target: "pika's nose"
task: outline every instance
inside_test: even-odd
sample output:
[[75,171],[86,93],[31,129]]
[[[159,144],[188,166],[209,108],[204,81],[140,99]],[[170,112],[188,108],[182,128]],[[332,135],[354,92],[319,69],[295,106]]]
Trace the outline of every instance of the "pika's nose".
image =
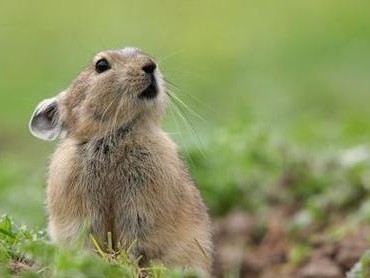
[[148,74],[153,74],[153,73],[157,66],[153,61],[149,61],[151,62],[146,63],[142,68],[143,71]]

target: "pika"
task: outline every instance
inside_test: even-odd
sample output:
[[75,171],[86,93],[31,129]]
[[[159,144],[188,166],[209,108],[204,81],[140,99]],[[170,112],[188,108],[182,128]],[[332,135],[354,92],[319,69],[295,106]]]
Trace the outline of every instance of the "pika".
[[[48,231],[52,240],[58,244],[71,244],[78,241],[85,226],[103,248],[108,248],[107,234],[111,234],[112,246],[115,250],[132,246],[130,255],[136,258],[141,257],[139,265],[146,266],[152,261],[157,261],[169,267],[179,267],[186,270],[195,269],[207,274],[211,269],[211,255],[212,251],[210,219],[200,194],[188,172],[187,167],[180,157],[176,145],[161,127],[161,122],[168,100],[165,90],[165,82],[154,59],[137,48],[126,48],[119,50],[109,50],[98,53],[66,90],[60,93],[56,97],[44,100],[36,107],[29,124],[32,135],[44,140],[54,140],[59,138],[59,143],[49,165],[46,195],[46,200],[48,215]],[[93,247],[86,235],[86,246]]]

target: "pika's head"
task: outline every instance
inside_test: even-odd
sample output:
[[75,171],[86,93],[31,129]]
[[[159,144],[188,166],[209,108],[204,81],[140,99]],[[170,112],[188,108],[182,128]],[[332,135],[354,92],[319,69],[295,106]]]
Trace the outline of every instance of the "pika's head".
[[120,50],[111,50],[98,53],[87,68],[73,81],[70,87],[55,97],[42,101],[35,110],[30,121],[30,130],[33,135],[44,140],[54,140],[62,134],[82,139],[87,139],[109,133],[125,125],[129,125],[133,123],[148,122],[159,123],[164,111],[167,98],[164,92],[162,76],[155,61],[149,56],[137,48],[127,48]]

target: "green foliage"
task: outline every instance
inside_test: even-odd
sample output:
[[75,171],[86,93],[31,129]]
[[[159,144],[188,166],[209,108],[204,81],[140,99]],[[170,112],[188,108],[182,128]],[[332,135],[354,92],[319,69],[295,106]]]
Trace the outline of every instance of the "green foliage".
[[28,229],[24,226],[18,227],[15,225],[10,217],[4,215],[0,219],[0,277],[7,277],[16,274],[22,277],[139,277],[140,274],[146,273],[155,278],[172,277],[176,278],[185,277],[196,277],[195,274],[185,273],[175,270],[169,270],[160,265],[154,265],[144,269],[139,267],[137,262],[130,260],[127,254],[123,250],[117,254],[111,254],[105,253],[102,257],[83,250],[77,246],[70,248],[57,247],[49,243],[47,239],[44,231],[36,231]]

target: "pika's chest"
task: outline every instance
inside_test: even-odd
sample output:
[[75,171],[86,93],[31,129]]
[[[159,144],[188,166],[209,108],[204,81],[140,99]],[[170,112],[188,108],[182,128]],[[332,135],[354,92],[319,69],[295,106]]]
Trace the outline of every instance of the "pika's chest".
[[[124,144],[116,145],[110,142],[101,142],[97,141],[80,147],[81,175],[84,185],[87,189],[91,190],[93,194],[105,194],[113,200],[118,194],[131,195],[136,194],[142,190],[148,184],[155,174],[155,167],[152,153],[145,147],[133,144],[127,145]],[[118,196],[122,198],[125,196]],[[130,198],[133,196],[126,196]]]
[[115,146],[114,150],[103,146],[100,148],[93,146],[86,146],[81,153],[81,178],[85,201],[91,212],[92,230],[98,233],[112,232],[116,235],[123,232],[132,240],[148,232],[153,221],[151,216],[152,212],[153,202],[156,203],[154,184],[158,172],[153,159],[153,155],[147,148],[139,146]]

